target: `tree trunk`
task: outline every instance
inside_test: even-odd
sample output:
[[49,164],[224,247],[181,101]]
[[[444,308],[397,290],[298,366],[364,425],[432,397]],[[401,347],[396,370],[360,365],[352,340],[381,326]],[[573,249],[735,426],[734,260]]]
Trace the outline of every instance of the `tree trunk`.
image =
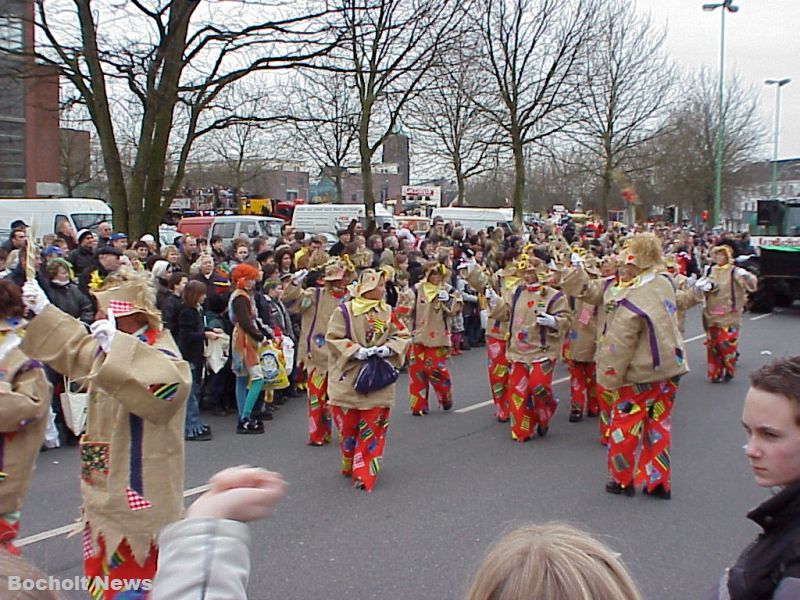
[[334,179],[335,187],[335,203],[344,203],[343,188],[343,176],[342,169],[338,164],[335,168],[335,175]]
[[524,153],[523,144],[518,132],[512,132],[512,145],[514,157],[515,172],[513,202],[513,222],[515,226],[522,227],[523,223],[523,198],[525,190],[526,180]]
[[372,168],[371,161],[373,152],[369,144],[369,122],[370,116],[368,110],[362,115],[359,133],[360,169],[361,167],[363,200],[365,208],[366,225],[365,229],[370,229],[375,217],[375,200],[373,190]]
[[456,206],[465,206],[465,193],[466,181],[463,173],[459,172],[456,172],[457,187],[457,191]]
[[600,210],[601,218],[604,222],[608,220],[609,200],[611,189],[611,176],[610,172],[607,168],[603,173],[602,182],[600,204]]

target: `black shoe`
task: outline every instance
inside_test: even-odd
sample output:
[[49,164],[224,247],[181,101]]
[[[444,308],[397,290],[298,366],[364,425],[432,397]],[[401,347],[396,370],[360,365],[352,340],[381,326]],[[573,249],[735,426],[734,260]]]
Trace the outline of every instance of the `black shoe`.
[[587,411],[587,415],[586,413],[587,418],[597,418],[599,415],[599,413],[594,411]]
[[188,436],[185,437],[185,441],[190,441],[194,442],[195,441],[199,442],[204,441],[208,441],[212,440],[212,434],[210,429],[203,429],[201,432],[194,435]]
[[667,491],[662,484],[658,484],[652,491],[648,491],[646,485],[642,490],[642,494],[656,497],[662,499],[667,500],[671,499],[671,491]]
[[576,410],[572,410],[569,415],[568,420],[569,422],[574,423],[580,422],[584,419],[581,412]]
[[430,414],[428,409],[422,409],[424,410],[416,411],[412,411],[412,415],[415,416],[422,416]]
[[497,420],[500,423],[507,423],[510,421],[510,417],[509,416],[503,417],[496,416]]
[[237,434],[262,434],[265,432],[263,423],[254,419],[246,419],[239,422],[237,428]]
[[266,405],[262,411],[256,415],[257,419],[268,421],[273,420],[274,416],[274,408],[270,405]]
[[539,435],[539,436],[544,437],[548,434],[549,430],[549,425],[537,425],[537,431]]
[[711,383],[717,384],[722,383],[723,383],[724,380],[722,376],[718,376],[711,379]]
[[448,400],[444,402],[442,402],[441,406],[444,411],[449,411],[453,406],[453,402],[452,400]]
[[723,381],[726,383],[731,381],[734,377],[732,374],[728,373],[726,373],[723,378]]
[[624,486],[620,484],[615,481],[607,481],[605,488],[606,492],[613,494],[619,495],[623,495],[629,497],[635,497],[636,491],[633,485]]

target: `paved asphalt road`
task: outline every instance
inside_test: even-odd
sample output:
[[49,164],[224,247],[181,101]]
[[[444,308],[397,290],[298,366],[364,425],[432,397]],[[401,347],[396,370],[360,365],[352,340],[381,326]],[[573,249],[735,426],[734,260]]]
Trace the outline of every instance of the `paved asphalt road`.
[[[621,554],[648,600],[685,600],[700,597],[758,530],[744,518],[748,509],[767,497],[767,492],[756,487],[742,452],[741,407],[747,387],[747,373],[776,356],[799,352],[800,311],[744,317],[739,377],[729,384],[713,385],[704,380],[705,358],[702,338],[688,343],[692,372],[682,380],[673,417],[673,500],[665,501],[646,497],[624,498],[604,493],[605,455],[597,440],[596,420],[568,424],[567,383],[555,385],[561,403],[548,437],[520,445],[510,440],[507,427],[493,420],[491,406],[460,413],[435,411],[426,418],[412,417],[407,408],[404,375],[398,386],[398,405],[392,416],[381,475],[372,495],[352,489],[338,472],[339,460],[336,447],[313,448],[305,446],[304,402],[298,399],[284,405],[263,436],[235,436],[233,419],[210,418],[216,439],[187,446],[186,489],[203,484],[211,474],[228,465],[254,464],[280,471],[291,485],[287,495],[271,520],[251,526],[253,542],[250,599],[416,599],[454,600],[463,596],[472,570],[490,543],[517,523],[562,520],[590,530]],[[54,450],[41,454],[23,513],[22,538],[63,526],[78,517],[78,462],[75,448]],[[23,554],[52,575],[69,576],[80,574],[80,539],[59,536],[25,545]],[[489,399],[484,348],[466,353],[452,364],[456,410]],[[697,310],[689,315],[686,340],[701,335]],[[559,364],[556,380],[567,374]]]

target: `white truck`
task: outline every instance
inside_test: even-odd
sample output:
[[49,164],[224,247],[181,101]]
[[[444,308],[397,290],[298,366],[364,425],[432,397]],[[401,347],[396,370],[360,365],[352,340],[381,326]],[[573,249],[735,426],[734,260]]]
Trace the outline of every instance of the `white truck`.
[[82,229],[95,230],[100,223],[112,221],[112,209],[103,200],[83,198],[33,199],[29,198],[2,198],[0,202],[0,235],[3,239],[7,237],[11,229],[11,223],[18,220],[22,220],[30,227],[33,237],[40,239],[42,235],[54,233],[60,222],[65,220],[69,222],[76,233]]
[[[356,219],[365,225],[365,208],[363,204],[304,204],[295,206],[292,221],[292,226],[295,230],[299,230],[311,234],[336,234],[337,230],[347,228],[352,220]],[[396,228],[398,223],[395,218],[383,204],[375,204],[375,223],[380,227],[387,223]]]

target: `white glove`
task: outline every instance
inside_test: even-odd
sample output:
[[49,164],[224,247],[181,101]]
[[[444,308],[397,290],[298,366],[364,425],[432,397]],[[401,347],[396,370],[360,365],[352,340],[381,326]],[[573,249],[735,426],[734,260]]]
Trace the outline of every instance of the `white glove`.
[[113,313],[109,312],[106,319],[99,319],[90,325],[90,333],[97,343],[100,348],[107,354],[109,351],[116,333],[116,323]]
[[439,291],[437,296],[438,300],[442,302],[446,302],[448,301],[450,297],[449,293],[445,290],[440,290],[442,291]]
[[544,313],[538,316],[537,316],[536,320],[538,325],[554,329],[558,328],[557,320],[554,316],[546,313]]
[[367,348],[361,347],[354,353],[353,357],[357,360],[363,361],[367,359],[368,357],[372,355],[372,348]]
[[695,287],[703,292],[709,292],[714,288],[714,283],[706,277],[702,277],[695,282]]
[[741,255],[735,258],[735,263],[737,264],[741,264],[746,262],[755,255],[749,254],[747,255]]
[[392,355],[392,350],[385,345],[375,347],[373,354],[378,356],[382,358],[386,358]]
[[750,272],[741,267],[734,267],[733,271],[733,275],[740,278],[742,277],[746,277],[749,273]]
[[585,261],[584,261],[583,257],[578,254],[573,252],[570,256],[570,261],[573,267],[578,267],[583,265]]
[[301,269],[295,273],[292,277],[292,282],[296,285],[300,285],[306,277],[308,273],[308,269]]
[[22,289],[23,303],[36,315],[40,314],[50,302],[45,293],[39,285],[37,281],[33,280],[29,280],[23,285]]
[[686,278],[686,284],[690,287],[692,287],[696,285],[697,279],[698,279],[696,274],[694,272],[693,274]]

